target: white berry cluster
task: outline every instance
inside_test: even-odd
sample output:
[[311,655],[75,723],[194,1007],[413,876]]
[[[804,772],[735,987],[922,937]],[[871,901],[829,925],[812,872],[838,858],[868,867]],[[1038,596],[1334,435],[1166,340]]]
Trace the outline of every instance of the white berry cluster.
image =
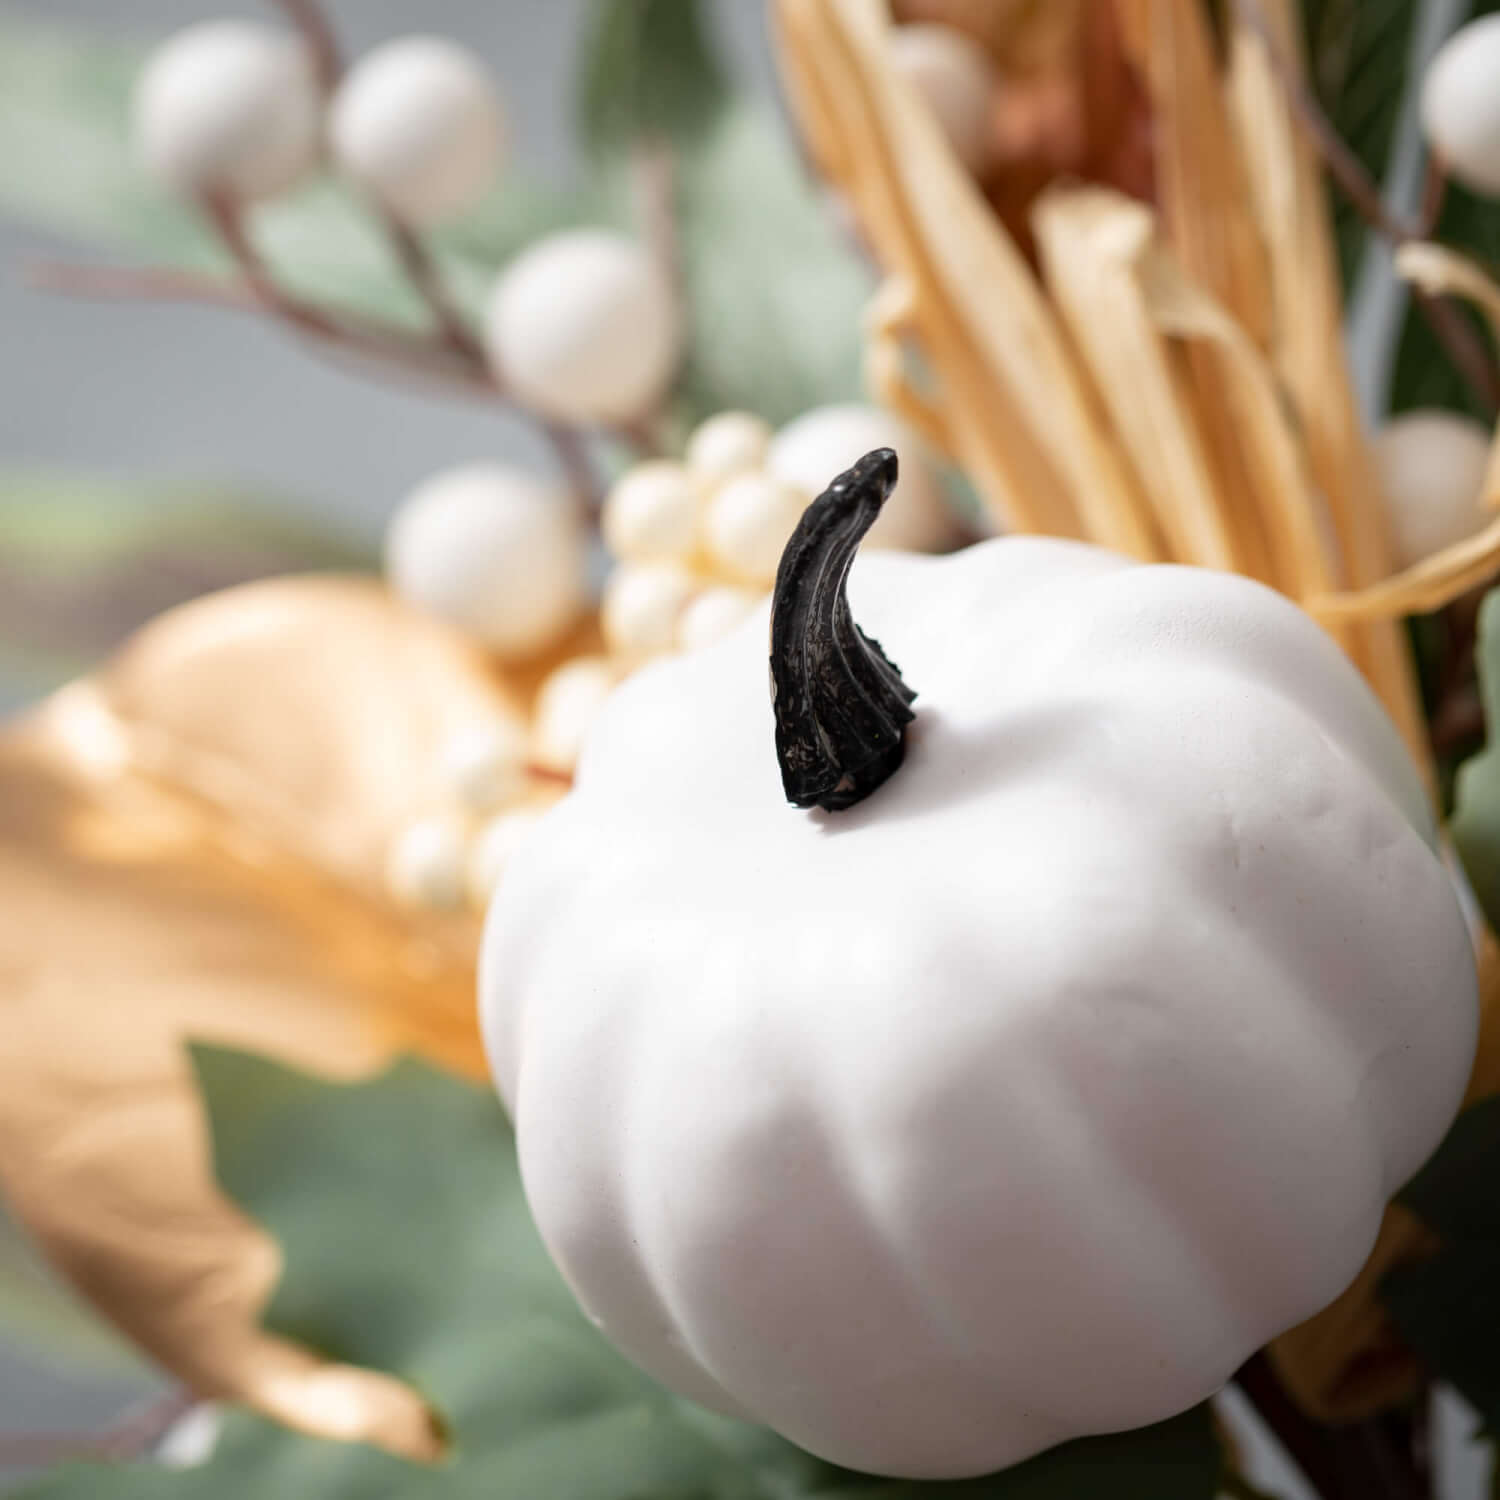
[[138,147],[148,167],[175,190],[193,196],[211,194],[245,202],[270,198],[290,188],[317,163],[326,144],[338,168],[406,223],[425,227],[468,210],[489,187],[500,162],[504,130],[498,92],[485,64],[474,53],[443,37],[411,36],[389,41],[358,60],[325,101],[308,46],[296,35],[251,21],[225,19],[191,25],[157,48],[138,80],[134,109]]
[[[356,61],[325,99],[308,44],[284,30],[248,21],[223,19],[188,27],[157,48],[138,80],[134,109],[138,148],[148,168],[178,193],[240,206],[269,199],[291,188],[327,154],[335,168],[401,226],[425,230],[471,210],[490,188],[500,163],[505,132],[499,91],[482,58],[447,38],[418,35],[387,41]],[[682,335],[674,290],[659,264],[637,242],[612,230],[582,229],[549,235],[527,248],[497,278],[485,306],[483,339],[487,361],[500,388],[540,417],[574,426],[628,424],[650,413],[664,392],[678,363]]]
[[835,475],[872,447],[891,445],[900,452],[903,478],[867,544],[931,551],[951,541],[951,524],[935,482],[900,422],[874,408],[852,405],[817,408],[775,433],[760,418],[744,412],[723,412],[707,420],[690,436],[682,461],[651,460],[629,470],[610,492],[603,511],[603,539],[617,562],[604,588],[600,622],[609,651],[627,668],[667,652],[697,649],[725,635],[757,608],[772,586],[783,549],[807,505]]
[[530,771],[531,732],[520,718],[498,718],[457,735],[442,751],[440,769],[442,791],[438,807],[407,825],[391,843],[385,876],[392,896],[404,905],[435,910],[457,910],[469,905],[482,910],[502,877],[509,860],[532,827],[565,790],[562,784],[537,783]]

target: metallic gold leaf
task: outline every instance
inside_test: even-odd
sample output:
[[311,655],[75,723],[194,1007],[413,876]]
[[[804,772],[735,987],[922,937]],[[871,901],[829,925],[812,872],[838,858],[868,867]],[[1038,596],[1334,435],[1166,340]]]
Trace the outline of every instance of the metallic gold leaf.
[[403,610],[371,582],[315,578],[256,584],[196,602],[157,620],[96,677],[65,689],[0,742],[0,1014],[0,1188],[53,1261],[107,1316],[199,1393],[239,1399],[292,1426],[329,1436],[363,1439],[408,1456],[434,1457],[441,1443],[424,1401],[390,1377],[330,1364],[259,1329],[259,1313],[280,1274],[277,1247],[218,1193],[185,1041],[193,1038],[255,1050],[334,1077],[363,1075],[410,1048],[472,1076],[484,1070],[471,1006],[476,919],[400,911],[381,892],[383,853],[394,832],[435,797],[439,746],[456,730],[518,709],[482,658],[445,629]]

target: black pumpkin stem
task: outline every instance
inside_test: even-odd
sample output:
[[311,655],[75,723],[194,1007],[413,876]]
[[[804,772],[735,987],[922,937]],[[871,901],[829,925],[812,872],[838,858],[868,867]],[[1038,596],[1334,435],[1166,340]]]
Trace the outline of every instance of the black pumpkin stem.
[[785,548],[778,569],[771,615],[771,671],[776,748],[787,800],[801,808],[819,806],[831,812],[850,808],[871,794],[898,769],[904,757],[905,727],[915,716],[909,705],[916,696],[878,645],[854,624],[845,587],[853,556],[895,486],[899,467],[895,451],[882,447],[866,454],[809,506]]

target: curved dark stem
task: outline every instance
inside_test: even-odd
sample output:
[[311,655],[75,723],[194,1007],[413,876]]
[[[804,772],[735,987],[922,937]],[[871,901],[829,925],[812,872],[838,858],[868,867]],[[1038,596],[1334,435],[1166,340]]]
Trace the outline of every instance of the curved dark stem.
[[771,617],[771,669],[776,748],[787,800],[798,807],[842,811],[865,799],[896,771],[904,756],[906,724],[915,716],[909,706],[916,696],[881,649],[853,621],[846,593],[847,576],[858,546],[875,521],[897,481],[897,455],[889,448],[874,449],[836,479],[804,514],[783,553],[776,580]]

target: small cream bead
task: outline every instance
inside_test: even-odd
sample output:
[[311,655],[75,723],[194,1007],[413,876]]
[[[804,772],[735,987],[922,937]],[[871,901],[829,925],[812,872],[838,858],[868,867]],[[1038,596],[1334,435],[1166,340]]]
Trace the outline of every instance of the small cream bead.
[[532,755],[540,765],[565,774],[573,773],[586,732],[619,680],[616,667],[603,657],[575,658],[556,669],[544,682],[537,696],[532,733]]
[[1481,505],[1483,484],[1488,464],[1490,437],[1488,431],[1476,421],[1445,410],[1418,410],[1396,417],[1379,432],[1372,444],[1376,470],[1387,511],[1388,523],[1397,567],[1405,568],[1478,532],[1489,517]]
[[248,201],[270,197],[288,188],[315,163],[321,146],[322,101],[306,47],[291,34],[249,21],[223,20],[198,23],[175,34],[152,53],[138,79],[134,97],[134,126],[138,151],[148,170],[178,192],[191,195],[213,192]]
[[865,547],[918,551],[939,550],[953,542],[956,528],[937,481],[921,454],[916,438],[899,418],[873,406],[851,403],[817,407],[782,428],[774,438],[766,462],[767,472],[814,497],[866,452],[885,445],[897,450],[899,461],[898,485],[866,538]]
[[961,161],[972,172],[980,172],[988,165],[993,149],[991,106],[997,77],[989,56],[980,45],[963,33],[941,24],[913,24],[894,28],[889,34],[890,58],[897,72],[906,78],[927,103]]
[[725,411],[712,416],[699,425],[688,438],[685,451],[685,463],[696,475],[712,480],[724,478],[741,471],[757,469],[763,464],[772,435],[771,427],[759,416],[744,411]]
[[752,590],[730,587],[714,587],[705,590],[688,604],[678,621],[677,642],[679,648],[688,651],[699,649],[721,639],[732,631],[757,608],[767,595]]
[[504,659],[522,659],[555,644],[579,615],[587,595],[587,543],[578,513],[569,497],[517,469],[476,463],[437,474],[412,491],[394,516],[386,536],[386,569],[394,589],[405,600],[457,626]]
[[1500,15],[1489,15],[1472,21],[1455,32],[1433,57],[1423,80],[1421,99],[1422,123],[1430,145],[1453,177],[1474,191],[1487,195],[1500,195]]
[[627,660],[638,661],[673,650],[678,618],[698,588],[698,581],[686,569],[669,562],[649,563],[622,563],[615,568],[606,583],[601,608],[601,628],[610,651]]
[[470,812],[483,813],[517,797],[526,787],[525,765],[529,750],[529,738],[526,728],[515,719],[499,719],[458,734],[444,747],[441,758],[442,778],[457,802]]
[[547,417],[575,423],[625,422],[646,415],[666,391],[680,354],[681,328],[675,293],[660,266],[640,244],[616,232],[596,229],[564,232],[542,239],[520,255],[497,280],[485,316],[486,345],[493,368],[521,401]]
[[475,839],[470,852],[467,875],[470,900],[477,906],[485,907],[498,886],[515,852],[549,809],[550,804],[523,807],[501,813],[487,823]]
[[782,553],[808,502],[809,495],[767,474],[743,473],[730,478],[711,496],[705,518],[705,535],[708,549],[715,561],[737,578],[768,587],[774,580]]
[[623,475],[610,490],[601,518],[603,538],[614,557],[624,560],[687,559],[696,550],[699,518],[699,492],[685,466],[664,459],[639,464]]
[[465,896],[467,847],[466,830],[457,818],[435,814],[413,822],[398,835],[391,848],[386,871],[389,891],[398,901],[408,906],[447,910],[461,906]]
[[491,185],[501,160],[503,127],[500,99],[487,66],[474,52],[442,37],[411,36],[389,41],[362,57],[349,71],[332,101],[329,123],[330,143],[339,166],[408,224],[424,228],[471,208]]

